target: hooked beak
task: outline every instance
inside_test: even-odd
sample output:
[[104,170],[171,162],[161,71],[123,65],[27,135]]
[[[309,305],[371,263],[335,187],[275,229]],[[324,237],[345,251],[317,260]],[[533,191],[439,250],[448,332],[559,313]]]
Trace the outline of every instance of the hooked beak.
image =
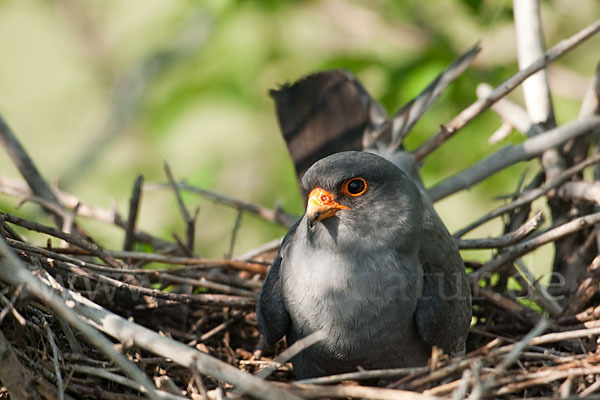
[[341,210],[348,210],[350,208],[336,202],[332,194],[325,190],[317,187],[310,192],[307,203],[306,214],[309,226],[313,227],[314,223],[330,217],[334,215]]

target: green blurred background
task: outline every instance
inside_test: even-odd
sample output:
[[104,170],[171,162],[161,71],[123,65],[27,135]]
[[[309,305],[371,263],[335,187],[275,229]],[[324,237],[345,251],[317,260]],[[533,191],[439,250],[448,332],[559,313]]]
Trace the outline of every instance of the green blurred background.
[[[458,55],[479,41],[483,50],[472,67],[452,85],[407,138],[406,146],[413,149],[475,99],[475,88],[481,81],[496,86],[517,71],[511,1],[493,0],[403,1],[366,0],[358,1],[324,0],[315,1],[171,0],[1,0],[0,5],[0,110],[47,179],[89,203],[127,213],[128,200],[136,175],[143,174],[147,182],[164,182],[163,160],[168,160],[177,179],[266,207],[279,205],[292,214],[303,213],[292,166],[280,134],[268,90],[314,71],[342,67],[354,72],[374,97],[392,113],[421,90]],[[446,145],[427,158],[422,172],[427,186],[461,170],[504,145],[524,140],[516,131],[502,144],[489,145],[486,140],[501,124],[493,112],[485,112]],[[584,92],[600,55],[600,39],[593,38],[551,66],[549,73],[559,124],[575,118]],[[500,203],[493,196],[513,191],[525,170],[530,179],[537,169],[537,161],[512,167],[470,190],[436,204],[452,232]],[[227,252],[237,211],[188,194],[184,197],[189,208],[201,207],[197,227],[196,253],[202,256],[219,257]],[[596,0],[543,0],[543,21],[548,48],[600,17],[600,3]],[[170,240],[173,231],[183,237],[184,225],[172,192],[145,192],[139,222],[141,228]],[[286,230],[245,213],[234,255],[284,234]],[[124,236],[120,230],[97,222],[81,221],[95,239],[108,247],[120,248]],[[36,205],[25,205],[16,211],[17,199],[1,196],[0,209],[44,221]],[[20,176],[6,155],[0,155],[1,174],[12,177]],[[528,256],[525,260],[535,265],[548,265],[549,250]],[[472,233],[476,236],[500,233],[498,220]],[[522,103],[518,90],[510,97]]]

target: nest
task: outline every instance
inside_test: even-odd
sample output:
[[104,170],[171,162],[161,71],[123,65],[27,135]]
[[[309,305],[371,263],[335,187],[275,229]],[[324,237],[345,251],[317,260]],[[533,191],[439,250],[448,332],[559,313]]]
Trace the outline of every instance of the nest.
[[[0,211],[0,398],[128,399],[143,396],[155,399],[210,399],[233,398],[286,399],[319,398],[410,399],[448,397],[458,399],[586,396],[600,390],[600,349],[596,340],[600,334],[598,291],[600,263],[597,241],[600,216],[593,203],[600,203],[596,183],[584,180],[582,170],[600,162],[600,155],[589,151],[592,132],[600,127],[598,79],[596,75],[579,120],[547,130],[529,122],[529,126],[542,131],[519,146],[508,146],[461,176],[449,179],[429,191],[434,199],[456,192],[511,164],[559,149],[568,166],[557,168],[543,162],[545,170],[500,207],[454,234],[459,247],[496,249],[487,264],[465,261],[472,280],[474,320],[464,356],[450,357],[435,347],[427,367],[364,371],[296,381],[288,360],[310,342],[285,348],[285,342],[266,349],[258,330],[254,308],[258,290],[278,247],[279,240],[236,258],[204,259],[193,255],[195,216],[187,211],[179,191],[193,190],[222,203],[258,215],[274,223],[289,226],[294,219],[279,210],[272,210],[175,182],[167,165],[168,184],[179,201],[187,234],[171,243],[135,227],[143,180],[136,180],[127,217],[82,202],[67,193],[51,190],[6,124],[0,120],[0,137],[26,181],[0,180],[2,192],[40,204],[60,229]],[[482,111],[494,104],[495,110],[511,126],[522,127],[504,96],[531,74],[600,29],[598,22],[559,44],[495,90],[483,93],[481,98],[414,153],[421,160]],[[554,243],[557,249],[554,270],[563,273],[566,281],[555,291],[540,285],[519,258],[546,243]],[[95,218],[120,227],[125,231],[124,251],[104,248],[77,224],[77,218]],[[461,236],[487,220],[504,215],[506,234],[494,238],[462,240]],[[541,232],[542,213],[531,214],[531,201],[544,196],[552,209],[553,224]],[[15,227],[37,232],[47,239],[45,245],[35,244],[19,235]],[[148,244],[152,252],[133,252],[135,242]],[[518,282],[518,290],[508,284],[511,278]]]

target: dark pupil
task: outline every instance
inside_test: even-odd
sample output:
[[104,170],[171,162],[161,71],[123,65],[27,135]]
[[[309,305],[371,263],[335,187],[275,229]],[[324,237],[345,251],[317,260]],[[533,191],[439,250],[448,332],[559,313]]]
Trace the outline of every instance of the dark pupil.
[[357,180],[351,180],[348,184],[348,192],[351,194],[357,194],[363,191],[364,189],[364,184],[361,180],[355,179]]

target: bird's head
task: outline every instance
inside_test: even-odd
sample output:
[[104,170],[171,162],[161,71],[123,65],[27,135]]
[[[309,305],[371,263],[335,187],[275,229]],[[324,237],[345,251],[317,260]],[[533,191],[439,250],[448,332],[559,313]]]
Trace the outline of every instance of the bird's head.
[[320,160],[311,166],[302,179],[304,189],[308,195],[305,218],[310,230],[317,233],[326,230],[335,234],[338,239],[353,239],[368,238],[382,243],[404,239],[406,235],[415,235],[415,239],[419,241],[422,230],[423,210],[420,192],[413,182],[395,165],[375,154],[351,151],[338,153]]

